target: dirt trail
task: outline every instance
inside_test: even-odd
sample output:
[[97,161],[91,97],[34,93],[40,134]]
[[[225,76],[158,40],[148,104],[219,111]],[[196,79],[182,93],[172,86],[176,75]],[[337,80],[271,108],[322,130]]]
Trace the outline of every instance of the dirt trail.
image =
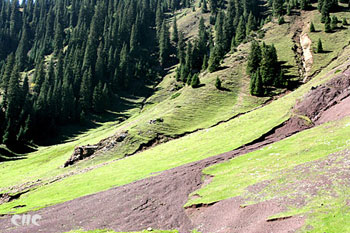
[[309,76],[313,63],[313,57],[311,48],[312,42],[310,38],[307,33],[304,32],[301,36],[300,39],[300,43],[302,47],[303,53],[303,65],[305,73],[303,82],[305,83],[305,82],[309,81]]
[[293,40],[294,45],[292,49],[294,53],[294,58],[298,67],[299,79],[304,79],[306,71],[305,72],[304,59],[304,50],[301,43],[301,37],[303,30],[304,25],[303,21],[300,17],[296,16],[292,18],[293,23],[291,26],[290,31],[293,31],[294,33],[292,37],[292,42]]
[[311,22],[304,22],[308,19],[302,15],[298,17],[297,16],[293,18],[294,21],[292,25],[290,30],[294,32],[292,39],[294,43],[293,51],[294,51],[296,63],[298,67],[299,78],[300,77],[304,83],[308,82],[310,79],[310,73],[313,63],[312,47],[312,42],[307,32],[308,27],[305,27],[306,23],[307,25]]

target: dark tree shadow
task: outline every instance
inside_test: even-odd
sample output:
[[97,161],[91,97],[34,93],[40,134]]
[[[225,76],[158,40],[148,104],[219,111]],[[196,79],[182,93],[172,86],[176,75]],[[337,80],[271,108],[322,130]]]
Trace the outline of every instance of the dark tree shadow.
[[119,95],[110,100],[111,104],[108,110],[101,113],[96,113],[88,115],[86,119],[82,122],[78,122],[58,127],[56,134],[51,137],[47,137],[48,139],[36,142],[37,145],[42,146],[49,146],[77,140],[76,137],[90,130],[101,126],[101,124],[108,122],[115,121],[116,123],[120,123],[126,120],[130,117],[128,110],[135,108],[139,108],[140,110],[144,107],[144,102],[134,101],[132,100],[139,100],[141,97],[146,99],[152,95],[158,88],[152,88],[161,81],[159,80],[143,80],[135,78],[135,80],[127,91],[119,90]]
[[227,88],[223,87],[219,87],[221,88],[217,88],[221,91],[231,92],[231,90]]
[[192,88],[196,89],[199,88],[206,86],[206,84],[201,84],[203,83],[199,84],[198,86]]
[[333,52],[328,50],[324,50],[321,52],[316,53],[319,54],[327,54]]
[[9,150],[4,148],[0,148],[0,162],[5,162],[19,160],[24,159],[27,157],[20,155],[19,155]]
[[289,79],[291,80],[288,80],[288,83],[286,89],[287,87],[287,90],[293,91],[303,84],[304,83],[300,80],[298,80],[292,79],[294,80]]
[[229,68],[228,66],[219,66],[216,71],[219,71]]
[[317,7],[315,7],[311,5],[309,5],[305,11],[310,11],[317,10]]
[[331,13],[346,12],[350,12],[350,9],[347,7],[342,6],[344,5],[339,5],[336,9],[332,10]]

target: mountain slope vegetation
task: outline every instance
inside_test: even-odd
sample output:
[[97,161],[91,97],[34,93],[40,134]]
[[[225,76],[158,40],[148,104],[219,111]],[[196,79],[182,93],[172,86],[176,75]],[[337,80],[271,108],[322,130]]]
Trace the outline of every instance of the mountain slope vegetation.
[[[350,67],[349,4],[342,1],[247,1],[156,1],[150,0],[110,1],[1,1],[0,35],[2,48],[0,56],[1,79],[0,140],[0,227],[5,232],[41,231],[72,232],[122,232],[128,231],[163,232],[347,232],[348,206],[348,148],[349,104]],[[30,212],[42,215],[41,226],[11,226],[11,215]]]

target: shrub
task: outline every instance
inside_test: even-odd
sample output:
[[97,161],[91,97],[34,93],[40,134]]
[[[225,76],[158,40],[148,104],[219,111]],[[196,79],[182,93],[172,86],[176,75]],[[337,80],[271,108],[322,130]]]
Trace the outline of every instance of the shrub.
[[323,51],[323,47],[321,39],[319,39],[318,42],[317,49],[317,53],[322,53]]
[[199,87],[200,83],[199,77],[198,74],[194,74],[192,78],[191,85],[192,88],[196,88]]
[[220,79],[219,78],[218,76],[215,83],[215,87],[220,90],[222,86],[221,87],[222,84]]
[[280,17],[278,20],[278,24],[281,25],[285,23],[284,17]]
[[316,31],[314,25],[312,21],[310,27],[310,32],[315,32]]

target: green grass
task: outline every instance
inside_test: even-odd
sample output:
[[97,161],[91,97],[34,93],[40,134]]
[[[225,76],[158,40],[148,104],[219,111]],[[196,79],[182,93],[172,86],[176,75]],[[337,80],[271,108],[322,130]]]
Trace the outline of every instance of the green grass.
[[[83,174],[72,176],[61,181],[40,188],[36,190],[23,195],[20,199],[0,206],[0,214],[19,212],[24,212],[67,201],[86,195],[109,189],[109,188],[126,184],[149,176],[153,173],[162,171],[228,151],[232,150],[257,138],[274,127],[280,124],[289,118],[291,114],[291,110],[297,99],[304,95],[313,86],[321,84],[334,75],[326,75],[331,69],[326,69],[315,79],[293,92],[281,98],[266,106],[211,129],[202,130],[179,139],[160,145],[138,154],[115,162]],[[1,180],[1,182],[11,184],[10,174],[20,175],[19,171],[9,169],[8,181]],[[337,66],[341,62],[348,57],[344,55],[342,58],[334,62],[330,67]],[[26,205],[26,207],[18,209],[12,209],[18,205]],[[45,156],[41,159],[45,160]],[[350,50],[348,49],[344,54]]]
[[293,24],[291,21],[290,17],[286,17],[286,23],[278,26],[277,22],[271,22],[264,26],[267,31],[263,40],[267,44],[274,44],[276,48],[279,61],[285,62],[283,65],[288,67],[291,66],[291,68],[288,68],[286,74],[293,76],[299,76],[298,69],[295,58],[294,57],[295,55],[292,49],[294,45],[292,38],[294,32],[290,30],[290,29]]
[[[74,170],[93,166],[97,164],[116,159],[135,152],[141,143],[146,143],[156,137],[158,132],[172,137],[202,128],[207,128],[219,122],[224,121],[236,115],[253,109],[261,104],[265,99],[251,97],[248,92],[249,80],[245,75],[245,63],[235,62],[234,58],[240,54],[236,53],[227,58],[223,65],[229,68],[201,77],[201,82],[206,86],[196,89],[188,87],[178,90],[179,85],[173,77],[173,73],[169,73],[157,87],[157,91],[146,102],[141,113],[137,107],[132,107],[128,114],[133,116],[121,125],[116,121],[103,124],[102,126],[88,131],[75,137],[70,142],[51,147],[42,147],[36,152],[27,155],[28,159],[0,164],[1,175],[0,188],[4,189],[11,186],[40,179],[45,179]],[[75,146],[95,143],[106,137],[125,130],[129,130],[130,138],[117,147],[114,151],[79,164],[67,169],[61,169],[62,164],[69,158]],[[217,75],[222,80],[223,86],[231,91],[218,91],[214,85]],[[148,120],[163,118],[165,123],[150,125]],[[142,99],[125,99],[132,104],[140,105]],[[194,15],[190,12],[188,16],[183,16],[182,20],[186,21]],[[243,46],[243,52],[248,52],[249,46]],[[173,94],[177,98],[172,98]]]
[[289,169],[301,164],[322,158],[332,153],[343,150],[349,146],[348,135],[350,119],[346,119],[340,122],[330,123],[296,134],[291,137],[263,148],[257,151],[246,154],[231,160],[228,162],[215,165],[204,170],[203,173],[214,177],[211,183],[194,193],[200,195],[200,197],[189,201],[186,206],[202,203],[207,204],[242,195],[246,192],[246,188],[257,183],[269,180],[276,178],[281,170]]
[[[314,63],[310,73],[313,73],[322,67],[326,66],[331,60],[333,58],[342,51],[343,47],[349,44],[350,40],[350,31],[349,26],[346,26],[342,29],[338,29],[333,33],[324,33],[324,24],[321,23],[321,15],[318,11],[314,11],[312,15],[313,15],[312,21],[314,24],[317,32],[309,33],[310,38],[313,42],[312,44],[312,48],[316,49],[318,40],[320,37],[323,45],[323,49],[327,52],[318,54],[319,53],[313,53],[314,59]],[[336,15],[340,21],[344,17],[349,18],[349,12],[338,12],[336,13],[331,13],[331,16]],[[338,26],[341,26],[341,23],[338,23]],[[345,6],[343,3],[339,5]]]
[[[42,147],[36,152],[26,155],[27,159],[16,161],[8,162],[0,164],[1,177],[0,182],[0,188],[6,190],[7,187],[41,179],[46,179],[75,170],[82,169],[96,165],[104,162],[124,157],[125,154],[131,154],[135,152],[141,143],[146,143],[155,137],[157,133],[162,133],[166,135],[173,136],[193,131],[200,128],[207,128],[220,121],[229,119],[229,118],[242,112],[248,111],[261,104],[265,100],[249,96],[247,86],[242,86],[242,83],[247,83],[248,79],[240,72],[233,73],[233,71],[227,69],[220,72],[226,74],[222,75],[224,82],[224,86],[232,91],[217,91],[214,85],[216,76],[221,74],[219,72],[207,75],[200,80],[206,86],[196,89],[185,87],[177,92],[178,98],[171,98],[173,92],[168,90],[179,84],[169,74],[158,86],[158,90],[146,103],[145,107],[141,113],[139,107],[132,107],[127,114],[132,116],[129,120],[120,124],[117,120],[110,122],[101,124],[98,128],[92,129],[79,135],[67,142],[59,145],[47,147]],[[130,138],[117,147],[113,153],[107,153],[90,160],[82,162],[75,166],[63,169],[61,167],[64,163],[71,155],[75,147],[79,145],[93,144],[105,138],[114,134],[125,130],[129,130]],[[134,105],[139,106],[142,99],[124,99]],[[165,122],[150,125],[149,120],[163,118]]]
[[26,158],[22,160],[10,161],[5,163],[1,163],[0,166],[1,173],[0,186],[3,189],[7,187],[47,177],[51,177],[72,170],[70,169],[60,169],[60,168],[73,152],[75,146],[80,145],[96,143],[103,138],[113,135],[115,130],[112,126],[119,122],[110,122],[104,124],[96,129],[91,129],[82,135],[77,137],[71,142],[64,143],[60,145],[45,147],[40,147],[36,152],[29,154]]
[[[344,177],[347,177],[349,169],[349,151],[345,152],[341,152],[332,154],[326,157],[313,162],[306,163],[293,169],[288,170],[283,172],[257,195],[269,198],[274,197],[281,197],[286,196],[293,200],[304,199],[305,203],[303,206],[293,205],[288,206],[288,211],[278,214],[271,217],[295,216],[296,215],[307,216],[304,226],[300,232],[350,232],[350,228],[348,224],[343,224],[350,220],[350,211],[349,200],[350,188]],[[322,182],[325,176],[329,182]],[[285,190],[281,194],[280,190]]]
[[[225,121],[237,115],[251,110],[262,104],[267,98],[257,98],[249,95],[249,79],[245,74],[245,63],[234,62],[235,54],[226,59],[224,65],[230,67],[212,74],[206,73],[200,77],[203,86],[195,89],[186,86],[179,90],[178,89],[181,84],[176,82],[172,73],[166,76],[162,82],[157,87],[157,91],[146,102],[142,112],[121,127],[118,131],[128,130],[130,137],[116,148],[112,154],[97,157],[87,162],[89,164],[94,163],[98,163],[118,157],[122,157],[126,154],[133,154],[139,147],[141,143],[145,144],[156,137],[160,134],[171,137],[175,137],[201,129],[206,129],[216,124],[221,121]],[[216,89],[214,84],[217,76],[221,78],[223,82],[223,86],[228,91],[221,91]],[[150,124],[149,121],[162,118],[165,122],[159,122],[155,124]]]

